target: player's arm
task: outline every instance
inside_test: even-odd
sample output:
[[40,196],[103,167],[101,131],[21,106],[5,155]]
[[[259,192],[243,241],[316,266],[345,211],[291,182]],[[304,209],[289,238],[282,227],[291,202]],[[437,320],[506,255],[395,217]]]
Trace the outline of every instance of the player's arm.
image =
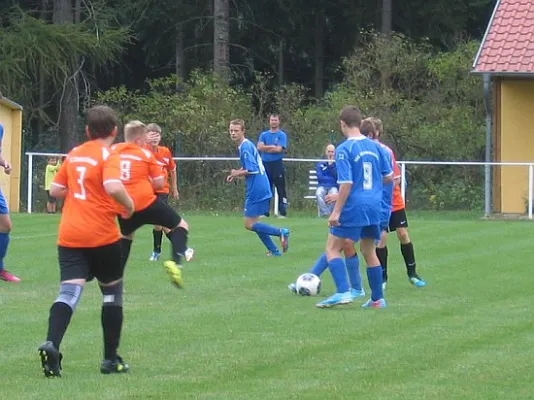
[[394,180],[394,172],[392,166],[392,158],[391,154],[383,150],[380,153],[381,172],[383,179],[383,184],[388,184],[393,182]]
[[149,178],[152,186],[154,190],[159,190],[164,188],[165,184],[165,177],[160,167],[157,163],[157,161],[151,153],[148,163],[149,163]]
[[270,146],[270,153],[282,153],[287,147],[287,136],[284,132],[280,132],[279,144]]
[[263,152],[271,153],[273,148],[276,146],[270,145],[266,145],[263,138],[264,137],[264,133],[261,133],[258,139],[257,146],[256,146],[258,151]]
[[10,174],[12,168],[10,163],[6,160],[3,157],[1,149],[2,144],[0,140],[0,166],[4,168],[4,172],[7,174]]
[[111,198],[126,209],[125,217],[130,217],[134,211],[134,205],[133,201],[127,192],[120,178],[120,159],[118,154],[114,153],[105,160],[103,171],[103,185],[106,192]]
[[176,164],[172,157],[172,156],[169,152],[169,166],[170,184],[170,188],[171,194],[173,198],[177,199],[179,198],[179,194],[177,184],[177,177]]
[[58,171],[53,180],[50,187],[50,196],[57,198],[64,198],[68,195],[68,190],[67,161],[61,165]]

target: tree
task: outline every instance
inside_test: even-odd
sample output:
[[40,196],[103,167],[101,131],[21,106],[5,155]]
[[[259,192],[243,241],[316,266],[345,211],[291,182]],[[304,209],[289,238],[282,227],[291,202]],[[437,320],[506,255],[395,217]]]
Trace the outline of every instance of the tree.
[[229,57],[230,53],[230,29],[229,6],[229,0],[214,0],[214,47],[213,66],[214,72],[227,82],[229,79],[229,69],[230,61]]

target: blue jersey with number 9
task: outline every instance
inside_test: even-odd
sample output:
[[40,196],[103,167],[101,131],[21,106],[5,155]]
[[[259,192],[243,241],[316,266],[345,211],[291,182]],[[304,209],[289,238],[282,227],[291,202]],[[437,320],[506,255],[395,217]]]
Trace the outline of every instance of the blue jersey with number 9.
[[349,138],[336,149],[336,164],[338,176],[338,184],[351,183],[352,187],[346,202],[341,212],[339,221],[342,227],[361,227],[380,224],[381,216],[381,205],[383,193],[383,177],[392,174],[391,164],[379,144],[362,135]]
[[246,170],[249,173],[246,177],[246,200],[253,203],[269,199],[272,197],[269,181],[261,158],[254,144],[250,140],[246,139],[239,145],[239,155],[242,168]]

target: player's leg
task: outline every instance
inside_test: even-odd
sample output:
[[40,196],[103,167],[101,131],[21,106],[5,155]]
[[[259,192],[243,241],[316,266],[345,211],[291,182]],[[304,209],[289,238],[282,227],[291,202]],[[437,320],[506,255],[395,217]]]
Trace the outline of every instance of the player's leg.
[[12,225],[6,200],[2,192],[0,190],[0,279],[5,281],[12,282],[21,282],[20,278],[10,273],[4,269],[4,259],[6,255],[10,239],[9,235],[12,228]]
[[412,243],[408,233],[408,224],[405,212],[403,209],[404,215],[404,222],[403,226],[399,226],[396,231],[400,244],[401,252],[404,259],[407,273],[410,282],[416,287],[422,287],[426,286],[426,282],[417,274],[416,267],[416,262],[413,243]]
[[343,252],[345,256],[345,264],[351,288],[350,290],[352,295],[354,299],[365,296],[365,292],[362,287],[362,280],[359,265],[359,260],[355,246],[355,242],[349,239],[345,239],[343,243]]
[[90,253],[91,269],[98,282],[103,298],[101,310],[101,323],[103,332],[104,352],[104,358],[101,364],[100,371],[104,374],[128,372],[129,367],[117,353],[119,347],[123,322],[123,282],[124,266],[121,254],[122,250],[120,241],[111,244],[92,249],[87,249]]
[[279,160],[280,161],[273,162],[274,168],[274,172],[273,181],[277,191],[278,195],[278,208],[280,216],[284,217],[287,216],[288,201],[286,192],[285,171],[283,161]]
[[316,190],[316,195],[315,193],[317,205],[319,209],[319,216],[322,217],[330,215],[330,209],[324,198],[327,192],[327,191],[324,187],[320,186],[318,186]]
[[269,236],[276,236],[280,238],[282,250],[283,252],[287,252],[289,245],[289,237],[290,231],[286,228],[279,228],[266,224],[258,222],[259,216],[264,215],[265,211],[268,210],[269,204],[269,200],[265,200],[258,202],[250,202],[246,201],[244,211],[245,221],[244,219],[245,229],[256,232],[257,235],[264,244],[270,253],[270,255],[281,255]]
[[[161,255],[161,251],[163,232],[163,227],[160,225],[155,225],[152,232],[153,236],[153,251],[148,261],[157,261]],[[160,193],[162,194],[157,194],[158,198],[168,204],[168,194]]]
[[49,312],[48,327],[46,340],[38,349],[41,360],[41,366],[46,377],[57,377],[61,376],[61,365],[62,355],[59,350],[62,340],[70,322],[72,316],[81,297],[86,280],[90,277],[90,271],[89,261],[83,249],[70,248],[58,246],[58,257],[60,269],[60,287],[58,296],[52,305]]
[[360,247],[367,266],[366,270],[369,284],[371,291],[371,298],[361,306],[365,308],[382,308],[386,307],[386,303],[384,299],[382,284],[382,268],[379,260],[376,254],[376,243],[380,238],[381,229],[379,225],[374,226],[367,226],[362,231],[362,237],[360,243]]
[[[326,254],[326,252],[323,252],[317,259],[312,267],[308,272],[320,277],[326,269],[328,269],[328,262]],[[293,282],[288,285],[288,289],[295,294],[299,293],[297,291],[296,282]]]
[[333,228],[327,239],[326,246],[326,252],[329,268],[336,287],[336,293],[325,300],[316,304],[317,307],[322,308],[328,308],[340,305],[349,304],[353,302],[353,299],[350,291],[350,287],[345,264],[341,256],[341,249],[343,248],[344,240],[351,237],[342,237],[336,235],[341,233],[339,229]]
[[391,213],[388,219],[381,222],[381,236],[379,241],[376,247],[376,254],[382,267],[382,274],[383,280],[382,287],[384,291],[387,285],[388,277],[388,256],[387,239],[388,233],[396,229],[396,223],[393,219],[392,221],[393,215]]
[[129,219],[123,219],[119,214],[118,219],[121,235],[120,243],[121,255],[120,265],[123,271],[125,269],[129,256],[134,237],[134,234],[137,229],[146,224],[143,216],[142,212],[135,212]]

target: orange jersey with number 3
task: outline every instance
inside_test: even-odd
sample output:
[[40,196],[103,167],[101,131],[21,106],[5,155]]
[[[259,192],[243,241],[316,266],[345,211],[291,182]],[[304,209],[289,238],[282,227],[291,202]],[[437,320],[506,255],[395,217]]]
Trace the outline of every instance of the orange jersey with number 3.
[[[400,210],[405,208],[404,201],[401,194],[400,184],[394,186],[392,201],[392,212]],[[394,152],[388,147],[391,155],[393,167],[394,175],[394,179],[401,178],[401,174]]]
[[105,190],[104,185],[109,182],[120,182],[119,158],[111,153],[110,149],[98,141],[89,141],[75,148],[70,152],[54,178],[52,185],[68,188],[59,226],[58,245],[73,248],[92,248],[107,245],[120,240],[119,230],[116,223],[117,209],[118,204],[109,196]]
[[134,203],[135,211],[143,210],[155,201],[156,196],[151,182],[157,179],[164,179],[164,175],[156,159],[151,152],[144,148],[132,143],[125,142],[112,146],[112,150],[118,154],[120,159],[120,178]]
[[171,151],[167,147],[161,146],[156,146],[155,150],[152,146],[148,145],[146,148],[150,150],[156,159],[160,167],[164,174],[165,182],[164,187],[161,189],[156,191],[156,193],[163,193],[168,194],[170,190],[169,181],[169,171],[176,171],[176,165],[172,157]]

